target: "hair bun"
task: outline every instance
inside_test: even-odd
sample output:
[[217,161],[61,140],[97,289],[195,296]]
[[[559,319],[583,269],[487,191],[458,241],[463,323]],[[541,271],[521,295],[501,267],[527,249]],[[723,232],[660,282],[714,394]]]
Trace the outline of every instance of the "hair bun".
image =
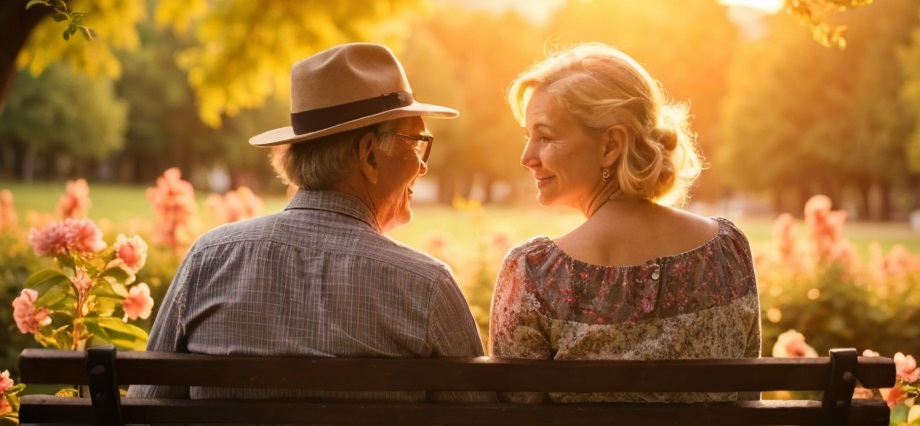
[[651,140],[656,142],[662,145],[666,151],[670,152],[676,148],[678,141],[678,135],[675,129],[668,127],[657,127],[651,131],[649,135]]

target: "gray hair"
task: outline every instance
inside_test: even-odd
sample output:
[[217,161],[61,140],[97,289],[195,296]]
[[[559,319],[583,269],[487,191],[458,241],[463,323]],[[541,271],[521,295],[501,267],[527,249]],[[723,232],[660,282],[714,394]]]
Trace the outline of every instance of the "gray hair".
[[271,164],[285,184],[312,190],[329,190],[336,184],[344,180],[357,163],[357,153],[361,138],[368,133],[375,133],[380,148],[390,156],[394,146],[393,130],[397,128],[403,118],[375,124],[357,129],[333,134],[305,142],[282,145],[273,148],[270,154]]

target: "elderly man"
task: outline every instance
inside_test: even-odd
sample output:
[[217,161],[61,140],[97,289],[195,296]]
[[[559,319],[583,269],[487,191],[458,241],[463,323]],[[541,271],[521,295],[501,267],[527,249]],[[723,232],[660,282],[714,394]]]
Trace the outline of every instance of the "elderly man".
[[[283,179],[300,188],[285,210],[280,213],[220,227],[202,236],[191,248],[168,291],[151,332],[148,350],[211,354],[296,355],[323,357],[385,357],[482,356],[483,350],[473,317],[449,269],[443,263],[387,237],[383,233],[412,220],[411,200],[416,179],[428,173],[427,159],[433,142],[422,117],[456,118],[456,110],[416,102],[402,67],[390,50],[378,44],[354,43],[322,51],[292,66],[291,126],[269,131],[249,139],[252,146],[273,147],[272,162]],[[129,397],[166,396],[202,398],[294,396],[413,400],[426,399],[424,393],[333,393],[262,391],[251,395],[240,390],[137,386],[130,388]],[[437,393],[427,399],[473,401],[485,399],[483,395],[470,393]]]

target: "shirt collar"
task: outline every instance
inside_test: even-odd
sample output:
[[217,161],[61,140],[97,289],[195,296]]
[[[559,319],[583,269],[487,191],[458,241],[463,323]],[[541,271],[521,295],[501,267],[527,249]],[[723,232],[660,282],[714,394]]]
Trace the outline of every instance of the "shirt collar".
[[327,211],[341,214],[349,216],[366,223],[379,232],[380,230],[377,224],[376,218],[368,207],[355,196],[342,192],[330,190],[306,190],[300,189],[295,194],[289,203],[285,210],[293,210],[302,209]]

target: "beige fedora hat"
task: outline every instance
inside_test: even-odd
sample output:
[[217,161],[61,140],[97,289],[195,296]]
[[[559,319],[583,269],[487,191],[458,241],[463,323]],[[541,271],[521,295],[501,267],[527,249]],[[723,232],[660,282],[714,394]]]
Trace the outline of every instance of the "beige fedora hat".
[[271,146],[305,141],[386,121],[405,117],[422,116],[453,118],[459,115],[458,111],[446,107],[420,103],[415,100],[403,68],[393,53],[383,45],[368,43],[351,43],[325,50],[296,63],[291,70],[291,126],[275,129],[250,138],[249,143],[255,146]]

